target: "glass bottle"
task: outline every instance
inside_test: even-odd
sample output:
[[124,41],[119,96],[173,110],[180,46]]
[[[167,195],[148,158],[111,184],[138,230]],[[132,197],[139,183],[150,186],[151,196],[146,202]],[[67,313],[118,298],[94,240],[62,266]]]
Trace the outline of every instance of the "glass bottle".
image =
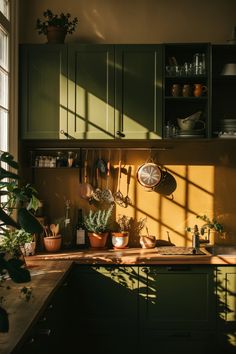
[[72,230],[71,211],[71,204],[70,200],[66,200],[65,207],[65,217],[64,221],[63,240],[63,244],[64,248],[70,248],[72,244]]
[[78,217],[76,227],[76,238],[75,242],[76,244],[76,248],[80,248],[81,249],[86,248],[86,233],[83,220],[82,209],[78,209]]

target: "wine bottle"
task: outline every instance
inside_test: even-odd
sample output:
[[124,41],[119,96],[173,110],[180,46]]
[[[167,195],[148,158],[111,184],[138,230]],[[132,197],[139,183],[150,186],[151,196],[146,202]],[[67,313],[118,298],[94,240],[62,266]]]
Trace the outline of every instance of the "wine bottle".
[[78,219],[76,227],[76,248],[80,248],[81,249],[86,248],[86,233],[83,221],[82,209],[79,209],[78,212]]

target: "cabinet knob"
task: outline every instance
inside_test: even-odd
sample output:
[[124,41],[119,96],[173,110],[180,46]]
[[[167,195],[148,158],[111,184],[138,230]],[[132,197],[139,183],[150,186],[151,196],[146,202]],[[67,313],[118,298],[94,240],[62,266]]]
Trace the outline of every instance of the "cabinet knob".
[[47,336],[47,337],[51,335],[51,329],[47,328],[40,328],[39,330],[38,328],[36,334],[38,335]]
[[125,137],[125,134],[118,130],[116,133],[119,137]]

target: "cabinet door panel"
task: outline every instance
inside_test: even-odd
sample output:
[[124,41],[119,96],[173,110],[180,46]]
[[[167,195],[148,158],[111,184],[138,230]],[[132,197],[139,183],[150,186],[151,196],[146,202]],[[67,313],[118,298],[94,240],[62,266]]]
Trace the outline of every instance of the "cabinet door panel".
[[20,103],[21,135],[23,139],[58,139],[60,135],[60,129],[67,131],[67,50],[65,46],[57,45],[51,46],[39,45],[21,46],[21,57],[20,66],[21,70],[20,83]]
[[69,45],[69,75],[68,80],[69,94],[68,101],[69,105],[68,124],[68,130],[70,135],[79,139],[109,139],[114,138],[114,47],[111,45]]
[[155,45],[126,45],[122,46],[117,45],[115,58],[116,64],[116,131],[121,131],[127,139],[146,139],[157,138],[161,136],[162,106],[162,83],[161,64],[162,66],[161,46]]
[[217,274],[217,284],[218,306],[218,310],[219,318],[223,320],[226,323],[234,322],[236,328],[236,267],[218,267]]
[[141,301],[141,312],[143,320],[143,326],[149,328],[163,329],[176,328],[194,329],[195,328],[206,328],[210,325],[214,324],[214,282],[213,271],[200,269],[196,270],[176,271],[172,272],[160,267],[156,269],[149,268],[146,277],[140,277],[140,284],[139,286],[140,294],[145,300],[145,306]]

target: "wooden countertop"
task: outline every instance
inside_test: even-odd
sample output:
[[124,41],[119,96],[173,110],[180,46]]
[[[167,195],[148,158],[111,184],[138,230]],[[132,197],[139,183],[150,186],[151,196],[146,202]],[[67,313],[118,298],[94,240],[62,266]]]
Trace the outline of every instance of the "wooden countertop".
[[155,265],[168,264],[185,264],[226,265],[236,265],[236,255],[221,255],[217,256],[207,255],[159,255],[156,248],[151,249],[133,248],[128,248],[121,250],[108,249],[100,250],[78,250],[53,253],[45,253],[30,257],[31,261],[38,260],[67,260],[76,261],[76,263],[87,264],[107,264],[138,265],[151,264]]
[[[4,307],[9,315],[9,333],[0,333],[0,354],[7,354],[14,353],[15,351],[25,339],[33,326],[37,321],[47,306],[51,298],[56,290],[63,282],[72,265],[72,261],[47,261],[35,260],[32,262],[28,259],[27,264],[31,273],[31,281],[28,283],[17,284],[8,279],[5,285],[8,285],[12,288],[9,290],[1,288],[1,295],[5,296]],[[28,302],[20,297],[20,289],[24,286],[32,287],[32,293],[33,297]]]
[[[11,290],[1,289],[1,295],[5,296],[4,308],[6,309],[9,315],[9,320],[10,328],[8,333],[0,333],[0,354],[7,354],[14,353],[27,337],[31,329],[37,321],[49,303],[51,298],[56,290],[63,282],[75,261],[77,264],[104,265],[157,265],[182,264],[205,265],[236,265],[236,256],[223,255],[219,256],[204,255],[168,256],[158,255],[157,249],[150,249],[132,248],[123,250],[115,250],[111,249],[95,251],[96,250],[70,251],[55,253],[40,254],[25,258],[31,273],[32,282],[17,284],[9,280],[7,281],[11,288]],[[32,288],[33,297],[28,303],[19,297],[19,290],[24,286],[28,286]]]

